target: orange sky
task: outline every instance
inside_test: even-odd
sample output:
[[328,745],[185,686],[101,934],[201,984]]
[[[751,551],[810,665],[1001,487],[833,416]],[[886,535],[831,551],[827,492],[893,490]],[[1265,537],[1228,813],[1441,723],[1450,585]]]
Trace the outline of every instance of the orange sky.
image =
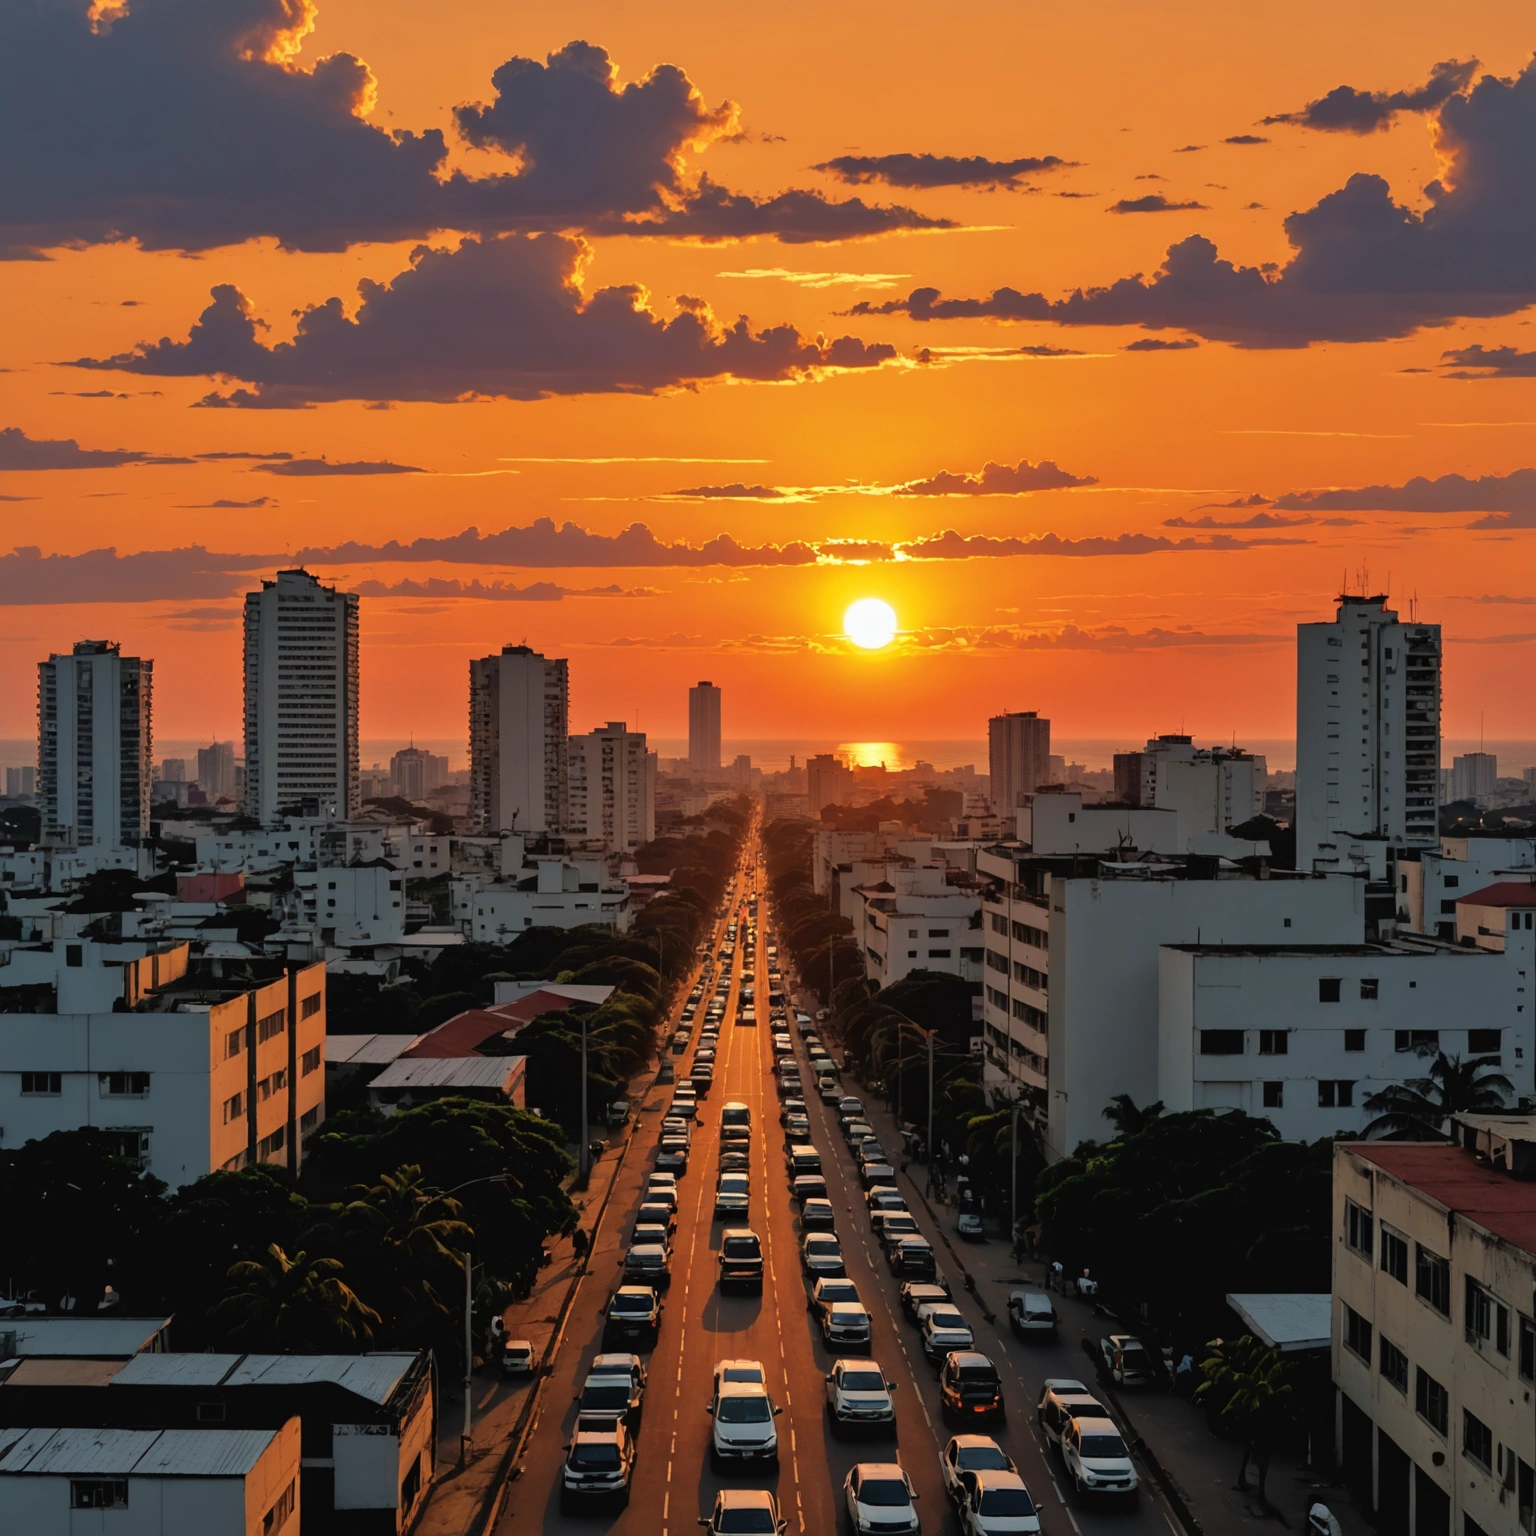
[[[1243,520],[1209,504],[1330,487],[1400,486],[1412,476],[1504,476],[1536,463],[1536,376],[1454,381],[1435,371],[1448,348],[1536,346],[1519,305],[1385,339],[1248,350],[1208,336],[1186,351],[1125,352],[1136,339],[1195,336],[1181,329],[835,313],[932,287],[948,298],[982,298],[1004,285],[1053,297],[1159,268],[1165,248],[1198,232],[1244,266],[1291,259],[1282,221],[1368,171],[1417,214],[1437,173],[1434,112],[1407,110],[1369,135],[1257,123],[1341,86],[1388,93],[1422,86],[1440,60],[1480,60],[1477,73],[1514,79],[1536,47],[1529,7],[1512,3],[1298,3],[1265,11],[1204,0],[1154,8],[1128,0],[1069,6],[782,3],[770,8],[439,0],[430,14],[404,0],[324,0],[292,70],[342,51],[366,61],[378,84],[372,123],[448,132],[451,164],[480,177],[516,163],[456,139],[451,108],[492,98],[491,71],[515,55],[539,60],[577,37],[608,50],[624,85],[667,63],[684,71],[709,106],[735,101],[743,137],[684,157],[685,170],[763,199],[792,186],[911,208],[961,227],[816,244],[758,238],[711,244],[588,233],[593,250],[584,289],[641,284],[661,317],[695,295],[720,318],[894,345],[896,363],[763,384],[713,377],[686,388],[372,407],[354,398],[303,409],[189,410],[226,380],[59,367],[186,335],[217,283],[237,285],[275,342],[293,337],[296,311],[404,272],[417,237],[292,253],[267,237],[187,253],[90,242],[0,267],[0,429],[159,456],[254,451],[421,466],[424,475],[275,477],[242,460],[0,472],[2,553],[206,549],[244,555],[502,529],[547,517],[609,535],[638,520],[667,542],[909,541],[933,535],[1209,538],[1214,530],[1167,530],[1167,518]],[[687,683],[707,675],[727,689],[726,737],[978,738],[996,708],[1039,708],[1062,737],[1124,737],[1178,725],[1210,737],[1284,738],[1293,731],[1293,625],[1331,614],[1330,596],[1356,570],[1446,627],[1446,735],[1530,736],[1534,515],[1479,532],[1473,515],[1378,508],[1225,537],[1238,548],[1068,558],[1043,554],[809,566],[524,568],[443,562],[312,561],[327,579],[617,586],[621,594],[514,603],[457,596],[364,599],[364,737],[463,735],[467,659],[514,639],[572,659],[573,727],[637,715],[658,736],[685,733]],[[126,568],[115,585],[81,579],[86,602],[30,601],[24,573],[0,575],[0,738],[32,734],[37,658],[91,634],[157,660],[156,734],[165,739],[238,732],[239,594],[260,572],[246,565],[167,598]],[[1033,191],[843,185],[810,168],[835,156],[901,153],[1078,161],[1026,178]],[[1020,495],[898,496],[903,484],[1043,459],[1096,485]],[[857,653],[837,635],[846,604],[868,594],[891,601],[909,635],[884,653]],[[670,500],[679,489],[738,481],[804,493],[768,500]],[[1201,209],[1112,216],[1109,206],[1155,192]],[[1069,347],[1080,357],[964,356],[964,351]],[[757,272],[865,275],[821,288]],[[181,0],[141,0],[123,26]],[[1522,144],[1536,164],[1536,108]],[[914,362],[921,347],[963,353]]]

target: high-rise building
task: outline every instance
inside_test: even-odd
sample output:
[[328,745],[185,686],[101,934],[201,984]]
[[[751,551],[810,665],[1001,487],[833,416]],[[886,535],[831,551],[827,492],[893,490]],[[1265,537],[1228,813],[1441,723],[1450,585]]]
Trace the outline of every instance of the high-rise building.
[[694,772],[717,772],[721,766],[721,689],[705,679],[689,689],[689,767]]
[[431,791],[448,782],[449,760],[446,756],[436,755],[413,745],[394,754],[390,763],[390,777],[394,794],[415,801],[423,800]]
[[1450,799],[1486,802],[1495,792],[1497,785],[1497,758],[1494,753],[1476,752],[1454,757],[1451,772]]
[[39,761],[43,835],[56,843],[125,847],[148,835],[153,771],[152,748],[153,661],[122,656],[116,641],[78,641],[70,655],[55,654],[39,665]]
[[36,795],[36,765],[11,766],[6,768],[6,793],[8,798],[28,798]]
[[567,804],[564,827],[569,836],[600,844],[606,852],[629,851],[655,838],[655,765],[642,732],[630,732],[624,722],[609,722],[585,735],[569,737],[567,748]]
[[470,661],[470,759],[471,813],[476,829],[486,834],[509,830],[539,835],[560,832],[565,817],[569,686],[567,660],[545,657],[524,645],[507,645],[499,653]]
[[1401,623],[1384,596],[1342,596],[1335,621],[1298,625],[1296,820],[1299,870],[1341,868],[1351,837],[1402,848],[1437,847],[1442,648],[1439,624]]
[[1261,811],[1267,778],[1266,758],[1235,747],[1196,748],[1189,735],[1163,734],[1149,740],[1142,751],[1114,754],[1115,799],[1130,806],[1174,810],[1180,819],[1175,847],[1182,853],[1195,852],[1194,841],[1205,836],[1225,833],[1228,828],[1245,822]]
[[268,824],[287,813],[313,805],[318,814],[339,818],[354,816],[359,808],[359,597],[324,586],[305,569],[285,570],[246,597],[244,616],[244,727],[247,813]]
[[189,783],[191,776],[188,771],[188,761],[184,758],[167,758],[162,760],[159,766],[158,779],[168,782]]
[[236,798],[235,745],[233,741],[214,742],[207,747],[197,749],[197,780],[212,803],[222,798]]
[[817,817],[825,805],[847,804],[853,785],[853,775],[851,769],[833,754],[817,754],[809,758],[805,766],[805,773],[808,807],[811,816]]
[[989,720],[990,791],[994,808],[1004,814],[1021,806],[1023,796],[1050,782],[1050,722],[1033,711],[1004,713]]

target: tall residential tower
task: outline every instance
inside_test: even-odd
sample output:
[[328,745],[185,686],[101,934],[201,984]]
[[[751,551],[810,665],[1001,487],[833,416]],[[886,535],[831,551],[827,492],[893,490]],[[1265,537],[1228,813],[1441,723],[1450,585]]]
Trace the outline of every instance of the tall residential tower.
[[1031,711],[1004,713],[989,720],[990,797],[995,811],[1007,815],[1022,804],[1022,797],[1049,782],[1050,721]]
[[689,768],[696,773],[714,773],[720,771],[722,758],[721,741],[721,689],[705,679],[689,689]]
[[655,838],[655,812],[654,760],[648,752],[645,733],[628,731],[625,722],[609,722],[585,735],[569,737],[567,749],[567,804],[564,830],[572,837],[601,844],[605,852],[630,851]]
[[524,645],[507,645],[500,653],[470,661],[470,749],[471,813],[476,830],[489,834],[512,830],[534,834],[560,833],[565,815],[568,714],[568,668],[566,660],[547,658]]

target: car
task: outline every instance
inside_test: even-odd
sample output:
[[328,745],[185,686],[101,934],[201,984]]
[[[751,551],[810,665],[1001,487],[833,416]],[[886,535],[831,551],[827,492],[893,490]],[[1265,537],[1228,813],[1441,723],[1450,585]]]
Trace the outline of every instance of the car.
[[786,1521],[780,1517],[776,1496],[767,1490],[726,1488],[718,1491],[710,1517],[698,1517],[698,1524],[717,1536],[779,1536],[786,1530]]
[[853,1536],[876,1532],[897,1536],[906,1533],[915,1536],[920,1527],[914,1501],[918,1497],[904,1468],[897,1463],[859,1463],[850,1470],[844,1480],[844,1499]]
[[775,1056],[781,1058],[790,1056],[793,1050],[792,1041],[786,1036],[776,1036],[773,1041],[773,1051]]
[[709,1063],[695,1063],[692,1072],[692,1079],[700,1096],[707,1096],[713,1085],[713,1069]]
[[676,1220],[673,1206],[665,1202],[647,1200],[641,1204],[636,1214],[636,1225],[661,1225],[669,1235],[676,1231]]
[[824,1232],[810,1232],[803,1238],[801,1247],[802,1269],[808,1276],[839,1275],[844,1273],[844,1262],[840,1244],[835,1234]]
[[856,1113],[861,1119],[864,1114],[864,1107],[861,1100],[857,1096],[846,1095],[840,1097],[838,1107],[841,1114]]
[[1139,1487],[1139,1479],[1127,1447],[1115,1423],[1107,1417],[1095,1418],[1073,1418],[1062,1435],[1060,1448],[1064,1467],[1078,1494],[1129,1494],[1134,1501]]
[[1040,1291],[1017,1290],[1010,1293],[1008,1301],[1008,1318],[1014,1333],[1022,1339],[1055,1337],[1059,1319],[1049,1296]]
[[861,1186],[866,1189],[878,1183],[890,1183],[896,1176],[896,1171],[890,1164],[865,1161],[860,1168],[860,1178]]
[[644,1385],[632,1375],[615,1373],[588,1374],[581,1392],[574,1397],[578,1407],[578,1418],[583,1428],[599,1428],[606,1422],[622,1421],[633,1434],[637,1431],[643,1407]]
[[828,1190],[825,1177],[820,1174],[802,1174],[794,1177],[791,1182],[791,1192],[797,1203],[803,1208],[806,1201],[812,1198],[828,1198]]
[[1081,1382],[1070,1378],[1046,1378],[1037,1408],[1037,1417],[1047,1443],[1060,1449],[1062,1438],[1070,1423],[1077,1417],[1099,1418],[1108,1417],[1108,1411],[1097,1399],[1091,1389]]
[[921,1235],[915,1217],[907,1210],[878,1209],[870,1213],[871,1226],[887,1252],[900,1238]]
[[969,1209],[960,1211],[957,1217],[956,1226],[957,1234],[965,1240],[974,1242],[984,1240],[984,1230],[981,1215],[974,1210]]
[[803,1098],[791,1097],[786,1099],[781,1107],[780,1120],[781,1125],[785,1125],[791,1117],[798,1115],[803,1117],[807,1111],[807,1105]]
[[647,1379],[646,1369],[638,1354],[616,1352],[598,1354],[593,1359],[588,1369],[588,1377],[605,1375],[628,1377],[636,1386],[644,1387]]
[[645,1348],[653,1347],[659,1335],[659,1327],[664,1304],[656,1291],[647,1285],[626,1284],[620,1286],[611,1298],[604,1326],[604,1342],[635,1341]]
[[536,1370],[537,1358],[533,1344],[528,1339],[506,1339],[503,1344],[499,1363],[500,1373],[508,1377],[530,1375]]
[[801,1209],[801,1227],[803,1231],[820,1230],[831,1230],[835,1228],[835,1211],[831,1201],[821,1197],[811,1197],[805,1201]]
[[718,1178],[715,1200],[715,1213],[716,1217],[729,1216],[745,1216],[749,1210],[750,1188],[750,1175],[742,1172],[722,1172]]
[[658,1153],[655,1164],[658,1170],[679,1173],[686,1172],[688,1160],[687,1145],[673,1145],[664,1146]]
[[829,1104],[835,1103],[840,1090],[837,1084],[830,1080],[824,1080],[819,1083],[818,1094],[823,1102]]
[[566,1457],[562,1471],[561,1500],[563,1508],[598,1498],[628,1502],[635,1456],[632,1436],[621,1420],[609,1428],[577,1431],[565,1447]]
[[863,1110],[840,1113],[839,1122],[840,1129],[851,1146],[855,1146],[866,1136],[874,1136],[873,1128]]
[[823,1169],[821,1156],[813,1144],[793,1144],[786,1149],[786,1168],[791,1178],[804,1174],[823,1174]]
[[751,1162],[749,1148],[732,1146],[721,1152],[719,1160],[719,1173],[749,1173]]
[[859,1350],[868,1351],[872,1346],[872,1326],[869,1312],[860,1301],[837,1301],[827,1303],[818,1308],[817,1317],[823,1341],[829,1348],[846,1351]]
[[855,1282],[845,1276],[819,1277],[814,1281],[808,1294],[807,1305],[814,1315],[819,1308],[840,1301],[856,1301],[860,1299]]
[[884,1148],[877,1137],[866,1137],[854,1148],[855,1156],[861,1163],[872,1161],[884,1162],[888,1161]]
[[903,1312],[909,1321],[915,1324],[919,1322],[919,1310],[925,1304],[942,1302],[949,1299],[949,1290],[944,1284],[915,1281],[902,1284],[898,1293]]
[[1117,1334],[1100,1339],[1099,1348],[1104,1367],[1115,1384],[1127,1386],[1145,1385],[1155,1381],[1157,1373],[1153,1355],[1137,1337]]
[[690,1031],[685,1028],[678,1028],[671,1037],[670,1046],[671,1051],[674,1056],[680,1056],[686,1051],[691,1037]]
[[969,1422],[1006,1419],[1006,1407],[1002,1396],[1000,1376],[995,1366],[987,1356],[974,1351],[953,1351],[946,1356],[940,1371],[940,1407],[945,1419]]
[[907,1236],[897,1240],[887,1252],[888,1263],[892,1272],[914,1278],[933,1279],[937,1273],[936,1259],[931,1245],[925,1238]]
[[894,1185],[883,1184],[871,1186],[865,1195],[866,1206],[872,1212],[878,1209],[906,1210],[906,1202],[898,1187]]
[[887,1378],[878,1362],[840,1357],[824,1378],[828,1415],[835,1431],[842,1428],[894,1426],[895,1418],[892,1395],[896,1384]]
[[975,1342],[973,1332],[953,1303],[947,1301],[925,1305],[920,1310],[920,1336],[923,1352],[930,1363],[938,1368],[949,1353],[956,1350],[970,1350]]
[[764,1280],[764,1261],[761,1243],[757,1234],[749,1227],[728,1227],[723,1231],[718,1263],[718,1283],[722,1291],[733,1286],[761,1292]]
[[628,1250],[623,1261],[623,1278],[626,1283],[649,1285],[659,1290],[670,1286],[669,1250],[665,1244],[647,1244],[633,1244]]
[[669,1113],[691,1121],[697,1117],[697,1095],[691,1092],[685,1095],[675,1092],[669,1107]]
[[678,1205],[678,1198],[675,1186],[663,1185],[652,1185],[647,1187],[643,1195],[643,1204],[666,1207],[674,1215]]
[[669,1115],[662,1120],[660,1128],[660,1136],[679,1135],[691,1142],[693,1128],[691,1123],[682,1117]]
[[787,1118],[785,1123],[786,1129],[785,1141],[787,1146],[803,1141],[810,1133],[810,1125],[808,1117],[802,1114],[797,1114]]
[[764,1367],[760,1361],[744,1358],[727,1358],[715,1362],[712,1392],[717,1394],[726,1383],[749,1383],[766,1384],[766,1375]]
[[778,1442],[774,1420],[782,1410],[774,1405],[764,1384],[731,1382],[718,1385],[707,1410],[714,1420],[711,1436],[712,1458],[717,1469],[762,1463],[775,1464],[778,1459]]
[[984,1471],[1017,1471],[1016,1465],[995,1440],[988,1436],[976,1434],[958,1434],[951,1437],[940,1454],[940,1469],[946,1493],[952,1500],[958,1500],[961,1493],[961,1478],[964,1473]]
[[723,1150],[728,1147],[738,1150],[747,1150],[751,1145],[751,1127],[744,1124],[727,1124],[722,1126],[720,1134],[720,1143]]
[[962,1536],[1035,1536],[1042,1530],[1039,1515],[1029,1490],[1017,1471],[966,1471],[962,1476],[960,1493],[955,1502]]

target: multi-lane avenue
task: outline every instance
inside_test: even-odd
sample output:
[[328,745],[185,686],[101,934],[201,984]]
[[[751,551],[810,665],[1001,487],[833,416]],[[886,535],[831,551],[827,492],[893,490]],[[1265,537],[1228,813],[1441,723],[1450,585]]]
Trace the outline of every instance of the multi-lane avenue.
[[[791,1195],[780,1115],[768,1002],[770,919],[766,894],[753,918],[752,894],[762,887],[755,825],[709,950],[720,953],[728,921],[739,924],[713,1084],[700,1101],[686,1172],[680,1177],[670,1281],[655,1347],[646,1357],[648,1373],[629,1502],[562,1508],[562,1469],[588,1364],[602,1349],[607,1302],[617,1286],[642,1190],[651,1170],[670,1089],[654,1087],[641,1107],[635,1140],[621,1169],[558,1355],[498,1530],[593,1531],[680,1536],[710,1514],[721,1487],[772,1489],[790,1529],[818,1535],[849,1529],[843,1494],[844,1477],[857,1462],[899,1462],[911,1479],[924,1536],[962,1529],[944,1491],[938,1456],[954,1430],[941,1419],[937,1376],[900,1308],[899,1287],[872,1232],[854,1158],[840,1133],[836,1109],[822,1104],[806,1071],[810,1140],[819,1150],[847,1271],[873,1321],[871,1357],[894,1384],[895,1425],[854,1437],[831,1432],[824,1379],[834,1360],[808,1310],[798,1209]],[[1102,1504],[1068,1491],[1058,1457],[1044,1450],[1034,1411],[1045,1377],[1085,1377],[1088,1361],[1068,1340],[1026,1345],[1011,1337],[999,1294],[995,1327],[957,1282],[955,1301],[1002,1377],[1007,1419],[984,1427],[1014,1459],[1038,1506],[1042,1531],[1083,1533],[1181,1530],[1144,1476],[1139,1503]],[[779,1465],[722,1474],[711,1464],[709,1406],[715,1366],[722,1359],[760,1360],[774,1404],[778,1405]],[[724,1221],[714,1219],[722,1104],[743,1103],[751,1109],[751,1203],[746,1221],[762,1239],[766,1275],[761,1293],[720,1293],[716,1270]],[[743,948],[755,939],[756,1026],[739,1025]],[[923,1202],[908,1199],[945,1270],[946,1249]],[[705,1013],[702,1002],[678,1073],[691,1061]]]

